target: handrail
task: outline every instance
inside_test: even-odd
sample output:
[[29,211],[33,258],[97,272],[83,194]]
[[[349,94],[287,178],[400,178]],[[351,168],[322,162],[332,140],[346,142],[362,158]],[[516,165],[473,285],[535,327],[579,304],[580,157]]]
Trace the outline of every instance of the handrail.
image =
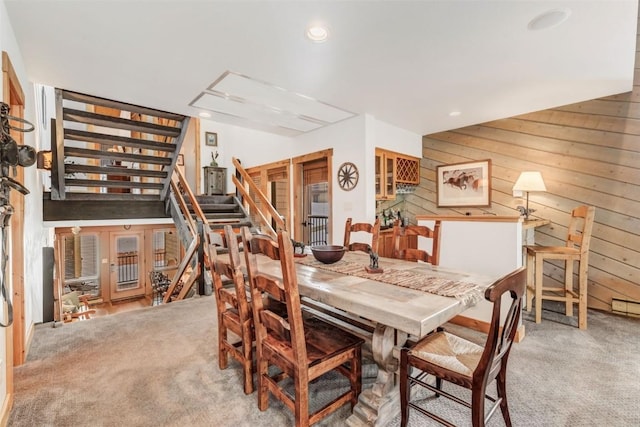
[[210,226],[209,222],[201,208],[199,203],[197,199],[179,168],[174,168],[174,173],[177,177],[178,183],[186,194],[188,199],[192,206],[196,217],[202,221],[204,225],[205,235],[207,235],[210,230]]
[[[184,176],[178,168],[174,168],[171,182],[171,189],[175,197],[182,215],[186,218],[187,227],[192,238],[191,244],[187,248],[169,287],[166,292],[163,300],[164,304],[170,302],[171,297],[176,287],[182,278],[193,257],[196,253],[201,241],[195,222],[187,206],[187,203],[183,196],[183,191],[191,203],[197,217],[201,219],[203,223],[205,238],[205,242],[208,243],[209,239],[208,235],[211,230],[209,223],[197,200]],[[178,295],[178,299],[183,299],[186,295],[188,291],[193,285],[198,276],[203,270],[200,266],[196,266],[197,271],[193,272]]]
[[176,184],[172,178],[171,183],[171,187],[178,203],[181,212],[180,213],[186,218],[186,222],[189,229],[190,233],[193,237],[197,236],[197,228],[193,219],[190,213],[186,203],[177,184]]
[[277,234],[263,213],[258,207],[254,201],[250,196],[249,192],[245,189],[241,182],[238,180],[236,176],[232,176],[232,181],[236,188],[241,192],[244,199],[250,207],[250,211],[253,210],[259,216],[266,228],[267,234],[276,239]]
[[165,294],[163,301],[164,304],[170,302],[171,297],[177,285],[184,274],[186,270],[189,265],[191,260],[197,249],[200,244],[199,236],[196,235],[187,249],[183,258],[170,285]]
[[[268,215],[272,218],[276,225],[276,229],[286,230],[286,224],[278,212],[253,181],[250,176],[242,166],[237,158],[233,157],[232,162],[238,173],[240,173],[243,182],[247,184],[252,191],[266,209]],[[262,210],[256,207],[261,213],[263,217],[267,217]],[[244,186],[236,184],[236,188]]]

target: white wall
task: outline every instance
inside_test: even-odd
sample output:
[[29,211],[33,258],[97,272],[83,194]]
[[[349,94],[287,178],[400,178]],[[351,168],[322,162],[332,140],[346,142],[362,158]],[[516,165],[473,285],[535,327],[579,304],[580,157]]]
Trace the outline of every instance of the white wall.
[[[333,243],[342,243],[345,220],[351,216],[355,222],[373,222],[375,218],[375,148],[378,147],[421,157],[422,145],[421,136],[382,122],[369,115],[363,115],[295,137],[284,137],[268,133],[206,120],[201,121],[201,140],[204,141],[204,133],[208,131],[218,133],[218,147],[201,146],[202,167],[209,164],[212,152],[219,152],[218,165],[229,168],[227,176],[227,191],[232,193],[231,176],[232,171],[231,158],[236,156],[246,168],[332,148],[333,149],[332,180],[333,195],[332,212],[333,230],[331,238]],[[337,172],[340,165],[347,161],[355,164],[359,171],[360,180],[355,188],[348,192],[339,188],[337,181]]]
[[[219,166],[228,168],[227,179],[227,192],[236,191],[231,182],[231,175],[234,170],[232,164],[232,157],[238,158],[245,167],[255,166],[281,160],[288,157],[289,152],[293,146],[293,140],[287,137],[208,120],[200,120],[200,155],[202,167],[210,165],[212,153],[218,153],[217,162]],[[217,132],[218,147],[205,146],[205,132]],[[200,181],[200,188],[205,189],[204,182]],[[202,174],[202,180],[204,180],[204,174]]]
[[[463,216],[458,220],[442,220],[440,244],[439,267],[487,277],[496,280],[523,265],[522,254],[522,221],[517,217],[509,218],[498,222],[495,217],[487,216],[486,221],[476,217],[468,221]],[[471,307],[464,312],[463,316],[486,322],[490,322],[492,305],[482,299],[477,305]],[[504,295],[501,316],[505,318],[509,308],[509,297]],[[418,219],[418,225],[434,226],[434,220]],[[422,246],[427,242],[419,242],[418,248],[428,249],[428,246]]]
[[[366,146],[366,116],[359,116],[354,118],[298,136],[295,140],[294,156],[325,149],[333,148],[333,155],[331,183],[332,187],[332,203],[331,207],[332,231],[330,242],[334,244],[342,244],[344,236],[344,225],[348,217],[352,217],[355,222],[372,222],[375,217],[375,211],[368,203],[370,190],[368,185],[367,172],[371,170],[374,161],[369,161]],[[340,165],[345,162],[351,162],[357,166],[359,173],[359,182],[353,190],[347,192],[338,187],[337,174]]]
[[415,157],[422,158],[422,136],[418,134],[397,127],[378,120],[374,120],[372,128],[373,134],[371,139],[375,147],[410,155]]

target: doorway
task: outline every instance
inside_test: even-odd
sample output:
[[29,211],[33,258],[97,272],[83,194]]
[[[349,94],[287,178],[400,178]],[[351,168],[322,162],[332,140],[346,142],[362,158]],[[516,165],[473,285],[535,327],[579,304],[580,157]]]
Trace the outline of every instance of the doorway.
[[112,300],[119,300],[144,296],[146,291],[145,286],[146,281],[140,274],[146,271],[144,253],[144,231],[110,232],[110,277],[109,282]]
[[[245,170],[253,182],[275,209],[285,224],[285,229],[291,229],[290,198],[289,159],[285,160],[248,168]],[[264,208],[260,199],[249,189],[249,194],[258,210],[264,210],[264,219],[256,212],[252,210],[249,213],[254,224],[261,225],[264,220],[268,221],[270,226],[274,229],[278,228],[277,223]]]
[[323,150],[325,151],[310,154],[293,159],[295,175],[294,184],[294,199],[295,207],[294,212],[295,234],[300,241],[309,246],[330,244],[331,216],[331,164],[332,150]]
[[[25,315],[24,252],[23,248],[24,232],[24,196],[13,190],[10,195],[10,203],[13,209],[9,230],[9,253],[0,254],[11,259],[6,273],[10,278],[11,288],[9,292],[13,299],[13,323],[12,328],[7,328],[5,338],[6,351],[5,358],[11,361],[6,364],[5,377],[8,391],[12,392],[13,367],[23,364],[25,360]],[[11,61],[7,52],[3,51],[2,55],[3,97],[2,101],[9,105],[11,116],[24,119],[25,96]],[[15,172],[13,179],[20,183],[24,182],[24,172],[22,167],[14,168]],[[10,136],[19,144],[23,143],[23,133],[12,131]],[[3,319],[8,319],[8,313],[3,313]]]

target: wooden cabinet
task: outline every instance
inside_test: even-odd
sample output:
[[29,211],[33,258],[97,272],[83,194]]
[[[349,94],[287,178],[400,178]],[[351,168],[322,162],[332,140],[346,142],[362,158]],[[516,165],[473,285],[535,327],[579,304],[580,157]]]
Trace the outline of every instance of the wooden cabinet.
[[396,187],[399,185],[418,185],[420,181],[420,160],[414,157],[381,149],[376,149],[375,154],[375,188],[376,200],[393,200],[396,196]]
[[410,156],[400,154],[396,154],[395,179],[397,184],[402,184],[419,185],[420,181],[420,159]]
[[206,193],[208,195],[218,195],[226,193],[226,168],[208,166],[203,168],[204,170],[204,178]]
[[384,150],[376,149],[375,160],[375,182],[376,200],[384,200],[395,199],[395,154]]

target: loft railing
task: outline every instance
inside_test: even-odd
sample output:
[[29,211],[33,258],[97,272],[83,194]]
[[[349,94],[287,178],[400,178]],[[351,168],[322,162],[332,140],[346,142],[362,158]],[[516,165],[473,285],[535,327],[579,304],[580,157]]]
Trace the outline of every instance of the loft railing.
[[185,116],[64,90],[56,88],[56,123],[55,140],[52,146],[51,200],[165,200],[169,190],[171,171],[175,168],[177,157],[188,127],[189,118]]

